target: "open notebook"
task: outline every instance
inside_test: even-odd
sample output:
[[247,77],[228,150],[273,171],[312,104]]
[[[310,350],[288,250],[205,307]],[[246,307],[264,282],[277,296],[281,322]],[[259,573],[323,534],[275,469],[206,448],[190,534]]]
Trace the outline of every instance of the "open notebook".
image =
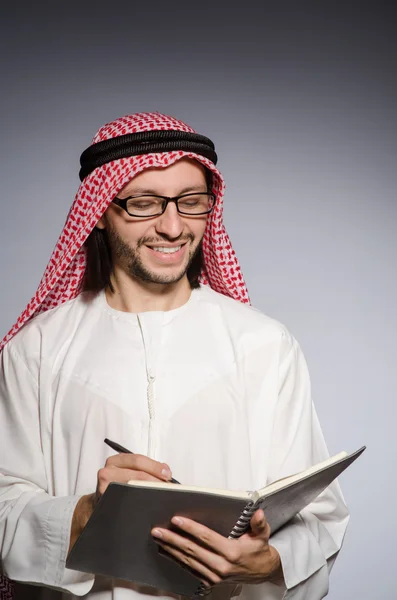
[[152,586],[164,591],[191,597],[200,594],[202,590],[199,580],[194,573],[175,562],[160,552],[150,533],[153,526],[172,527],[170,520],[173,515],[185,516],[200,522],[227,537],[237,538],[247,531],[252,514],[259,508],[263,508],[273,534],[312,501],[364,451],[363,447],[351,454],[340,453],[300,473],[292,475],[253,492],[239,492],[158,482],[131,481],[127,484],[111,483],[108,487],[74,546],[66,562],[67,568],[124,579]]

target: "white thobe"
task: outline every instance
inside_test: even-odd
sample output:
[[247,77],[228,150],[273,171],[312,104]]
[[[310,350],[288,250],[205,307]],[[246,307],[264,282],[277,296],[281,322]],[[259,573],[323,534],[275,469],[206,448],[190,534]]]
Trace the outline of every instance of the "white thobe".
[[[307,367],[299,345],[284,326],[254,309],[201,286],[182,307],[164,312],[127,313],[110,308],[103,292],[92,298],[82,295],[31,320],[4,348],[1,358],[0,389],[0,539],[2,570],[9,578],[34,585],[39,600],[56,600],[84,596],[97,600],[137,600],[147,596],[167,597],[167,593],[130,583],[65,569],[73,511],[80,496],[95,491],[98,471],[113,452],[103,441],[106,436],[135,452],[169,464],[174,477],[185,484],[236,490],[252,490],[306,468],[329,457],[312,402]],[[243,585],[240,600],[317,600],[327,595],[329,570],[341,546],[349,516],[337,482],[332,485],[286,526],[273,535],[270,542],[280,554],[286,584]]]

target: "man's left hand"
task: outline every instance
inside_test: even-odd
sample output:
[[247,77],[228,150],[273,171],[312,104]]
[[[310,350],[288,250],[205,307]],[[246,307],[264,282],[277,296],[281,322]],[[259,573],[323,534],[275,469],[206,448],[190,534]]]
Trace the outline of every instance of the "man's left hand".
[[250,523],[250,530],[237,539],[229,539],[198,523],[185,517],[173,517],[172,523],[178,527],[178,532],[160,528],[153,528],[152,534],[156,542],[174,558],[186,566],[196,571],[205,585],[209,586],[224,582],[249,583],[253,584],[269,581],[279,584],[283,579],[280,557],[276,549],[269,544],[270,527],[262,510],[257,510],[252,517]]

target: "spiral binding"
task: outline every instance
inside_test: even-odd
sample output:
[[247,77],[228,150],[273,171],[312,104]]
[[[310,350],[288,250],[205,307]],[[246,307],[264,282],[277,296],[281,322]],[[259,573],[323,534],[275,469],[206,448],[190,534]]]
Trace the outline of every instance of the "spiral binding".
[[249,502],[245,507],[242,513],[237,521],[228,537],[231,539],[237,539],[246,532],[249,526],[250,520],[253,515],[255,511],[254,505],[255,506],[254,502]]
[[212,591],[211,588],[207,588],[203,585],[205,584],[200,584],[199,588],[198,588],[193,597],[193,598],[200,597],[204,597],[208,595]]
[[[250,521],[255,511],[255,502],[249,502],[245,507],[239,518],[233,528],[228,537],[230,539],[237,539],[243,535],[247,530],[249,526]],[[200,597],[204,597],[211,593],[211,588],[207,588],[201,583],[194,595],[193,598]]]
[[0,600],[13,600],[14,596],[14,587],[12,581],[0,574]]

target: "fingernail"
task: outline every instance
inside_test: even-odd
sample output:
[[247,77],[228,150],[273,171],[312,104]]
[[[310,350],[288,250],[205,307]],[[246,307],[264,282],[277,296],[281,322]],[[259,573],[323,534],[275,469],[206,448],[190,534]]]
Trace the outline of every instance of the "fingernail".
[[171,471],[167,465],[164,465],[164,467],[161,472],[162,476],[167,479],[171,479],[172,476]]
[[161,531],[157,529],[153,529],[152,532],[152,534],[154,537],[161,538],[163,537]]
[[173,517],[172,519],[172,523],[173,523],[179,526],[183,524],[183,520],[181,518],[177,517]]

